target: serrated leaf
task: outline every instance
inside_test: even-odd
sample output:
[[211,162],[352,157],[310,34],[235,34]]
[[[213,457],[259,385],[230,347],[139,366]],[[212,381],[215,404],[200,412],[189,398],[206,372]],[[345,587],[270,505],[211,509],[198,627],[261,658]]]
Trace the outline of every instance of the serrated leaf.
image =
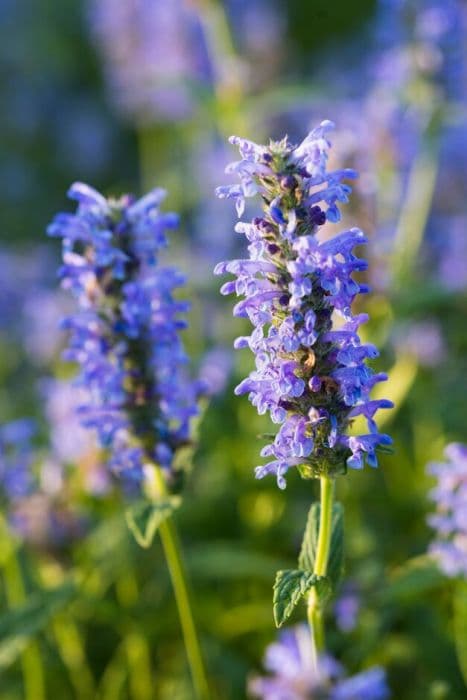
[[273,590],[273,609],[276,626],[279,627],[287,620],[302,597],[315,585],[320,581],[320,577],[307,571],[291,569],[293,570],[283,570],[277,572]]
[[[334,503],[333,508],[332,518],[331,541],[326,575],[334,591],[341,577],[343,568],[344,546],[343,511],[343,506],[339,503]],[[315,565],[316,554],[318,542],[319,532],[320,503],[313,503],[310,509],[299,558],[299,567],[306,571],[313,572]]]
[[7,667],[15,661],[33,637],[39,633],[56,613],[67,604],[75,591],[75,587],[70,582],[52,590],[45,590],[31,595],[26,603],[20,607],[9,610],[0,617],[0,669]]
[[332,522],[332,529],[330,550],[326,575],[330,582],[332,589],[335,590],[343,574],[344,560],[344,513],[343,506],[339,503],[335,503],[333,507]]
[[158,528],[163,521],[167,518],[179,507],[181,500],[179,496],[170,496],[163,500],[156,502],[144,501],[136,504],[127,509],[126,514],[126,518],[127,524],[136,541],[141,547],[146,548],[150,547]]
[[307,521],[298,562],[300,569],[312,572],[314,568],[319,532],[319,519],[320,507],[319,503],[313,503],[310,508],[308,515]]
[[467,582],[463,581],[459,581],[456,585],[454,596],[454,633],[456,650],[460,668],[465,682],[467,686]]

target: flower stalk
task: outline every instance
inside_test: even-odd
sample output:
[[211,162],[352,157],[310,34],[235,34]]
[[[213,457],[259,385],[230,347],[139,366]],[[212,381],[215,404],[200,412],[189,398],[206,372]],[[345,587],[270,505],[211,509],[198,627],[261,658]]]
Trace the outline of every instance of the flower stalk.
[[[320,480],[320,515],[318,540],[314,572],[317,576],[324,577],[327,575],[327,569],[331,542],[332,526],[332,517],[335,480],[324,475]],[[318,596],[316,587],[312,587],[308,596],[308,604],[307,608],[309,625],[313,643],[313,647],[317,653],[322,653],[325,648],[325,640],[323,622],[323,605]]]
[[[159,525],[159,533],[167,564],[175,598],[187,656],[197,700],[208,700],[210,696],[208,681],[203,656],[194,618],[190,592],[181,550],[181,544],[174,518],[170,516]],[[163,475],[160,468],[154,464],[154,490],[159,500],[165,498],[168,494]]]

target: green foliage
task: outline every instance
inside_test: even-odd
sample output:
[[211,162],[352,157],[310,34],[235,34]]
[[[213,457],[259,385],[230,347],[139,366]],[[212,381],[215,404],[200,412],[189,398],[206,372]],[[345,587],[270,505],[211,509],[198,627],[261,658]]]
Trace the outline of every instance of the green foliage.
[[446,578],[432,558],[424,555],[407,560],[402,566],[396,568],[392,573],[384,589],[381,591],[380,596],[383,601],[396,601],[400,602],[405,601],[409,602],[413,599],[437,589],[445,584]]
[[15,661],[30,641],[48,625],[55,614],[59,612],[71,599],[75,592],[75,586],[69,582],[52,590],[44,590],[34,593],[25,604],[5,612],[0,618],[0,669],[4,669]]
[[126,511],[126,520],[129,528],[138,544],[144,548],[149,548],[151,545],[158,528],[163,521],[172,515],[175,510],[180,506],[181,498],[177,496],[171,496],[157,502],[143,501],[129,507]]
[[315,586],[318,599],[322,604],[330,597],[335,590],[342,575],[344,547],[343,518],[343,509],[340,503],[333,504],[331,538],[327,572],[327,576],[318,576],[314,572],[319,533],[320,507],[319,503],[313,503],[309,511],[299,559],[299,569],[282,570],[277,572],[273,592],[273,609],[276,626],[280,627],[288,619],[299,602]]
[[467,687],[467,581],[458,581],[455,588],[453,605],[454,611],[454,631],[456,650],[460,668]]
[[[341,578],[343,570],[344,552],[344,537],[343,508],[340,503],[333,503],[331,539],[326,578],[328,579],[331,589],[335,590]],[[299,567],[304,570],[310,572],[314,571],[319,532],[320,508],[320,503],[313,503],[310,508],[300,554],[299,557]]]
[[277,627],[281,627],[286,620],[288,619],[299,602],[315,585],[319,591],[320,584],[324,583],[324,577],[320,577],[307,571],[299,570],[283,570],[277,572],[273,590],[273,607],[275,623]]

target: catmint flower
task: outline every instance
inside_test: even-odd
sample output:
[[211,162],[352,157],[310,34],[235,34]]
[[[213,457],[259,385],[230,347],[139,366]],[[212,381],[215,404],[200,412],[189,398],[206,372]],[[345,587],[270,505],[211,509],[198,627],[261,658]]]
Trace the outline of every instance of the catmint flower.
[[421,366],[429,368],[433,368],[440,364],[446,355],[446,350],[440,326],[435,320],[415,321],[412,320],[410,323],[401,325],[396,331],[394,340],[398,350],[411,355],[417,359]]
[[90,31],[103,58],[105,75],[112,100],[124,115],[143,123],[164,120],[183,120],[191,117],[196,107],[196,98],[199,93],[208,91],[212,82],[212,69],[208,54],[203,25],[195,5],[179,0],[90,0],[89,19]]
[[187,324],[178,316],[187,310],[187,303],[173,299],[173,291],[185,281],[176,269],[158,266],[159,251],[167,245],[166,232],[178,225],[176,214],[160,212],[159,206],[165,195],[163,190],[155,189],[137,202],[130,195],[117,199],[107,199],[91,187],[77,182],[70,189],[69,196],[78,201],[77,213],[59,213],[48,228],[48,235],[63,238],[63,266],[60,271],[63,287],[71,291],[78,301],[79,309],[76,314],[65,319],[63,325],[71,334],[64,358],[76,362],[80,368],[78,383],[86,391],[87,399],[79,408],[83,426],[95,428],[100,442],[109,452],[109,467],[115,472],[137,480],[142,477],[145,463],[156,461],[168,476],[174,476],[172,466],[176,450],[190,441],[190,418],[196,414],[198,385],[186,376],[187,359],[178,333]]
[[356,627],[361,607],[361,596],[358,590],[354,584],[350,583],[345,586],[341,594],[334,603],[334,612],[337,626],[341,632],[349,633]]
[[0,488],[4,496],[13,502],[27,495],[31,490],[33,483],[32,471],[33,457],[33,451],[31,440],[36,431],[35,423],[30,419],[22,418],[0,426]]
[[47,418],[50,434],[50,450],[52,458],[58,465],[71,464],[78,465],[82,472],[84,489],[94,495],[102,495],[110,489],[110,479],[109,474],[102,459],[102,451],[99,447],[95,436],[87,429],[81,425],[77,407],[87,400],[87,393],[84,388],[74,386],[71,381],[48,378],[40,380],[39,387],[44,406],[44,412]]
[[436,512],[428,517],[429,525],[436,531],[436,538],[430,547],[430,552],[436,559],[443,572],[451,578],[460,575],[467,576],[467,445],[456,443],[452,443],[445,448],[446,462],[428,464],[427,472],[436,477],[437,483],[434,489],[430,492],[430,496],[436,505]]
[[231,350],[223,347],[215,347],[205,353],[198,374],[199,380],[202,384],[205,392],[208,396],[212,396],[220,395],[224,390],[231,374],[233,361]]
[[26,354],[28,361],[36,366],[48,364],[59,351],[61,338],[57,327],[59,319],[66,311],[66,296],[48,287],[49,281],[44,271],[50,268],[52,258],[44,246],[35,246],[19,253],[5,247],[0,253],[0,334],[9,344],[18,343]]
[[345,678],[342,666],[330,656],[322,656],[319,660],[317,669],[313,663],[313,650],[309,631],[305,625],[300,625],[292,629],[285,630],[279,634],[278,640],[269,646],[266,652],[264,666],[271,675],[264,677],[254,677],[249,684],[250,696],[271,700],[384,700],[390,697],[384,670],[378,667],[371,668],[352,677]]
[[[294,465],[306,477],[341,473],[347,467],[361,469],[366,461],[370,466],[377,467],[376,449],[391,443],[389,436],[379,433],[374,417],[378,409],[391,407],[391,401],[370,399],[371,388],[387,376],[372,372],[366,361],[379,355],[374,345],[361,343],[357,329],[369,318],[364,314],[353,315],[351,308],[356,295],[367,291],[367,287],[353,279],[353,273],[367,269],[367,263],[353,253],[353,249],[367,241],[361,230],[353,228],[325,241],[316,236],[326,221],[337,222],[340,218],[339,205],[347,201],[351,187],[342,181],[356,176],[355,171],[344,169],[329,172],[326,168],[330,144],[327,135],[333,124],[326,121],[310,133],[299,146],[291,145],[287,138],[264,147],[234,136],[230,141],[239,147],[241,159],[227,168],[239,176],[240,184],[218,188],[217,196],[235,199],[239,216],[243,212],[246,198],[258,194],[262,197],[264,214],[248,223],[239,222],[235,229],[247,237],[249,258],[219,263],[215,269],[216,274],[232,273],[237,279],[223,285],[220,293],[243,296],[234,309],[234,315],[249,318],[255,329],[250,336],[236,338],[235,348],[249,347],[254,352],[256,367],[236,389],[237,395],[246,393],[260,414],[269,413],[273,422],[280,425],[275,441],[262,449],[262,456],[272,459],[255,471],[258,478],[274,472],[281,488],[285,487],[284,473]],[[348,435],[352,420],[361,414],[368,422],[368,434]]]

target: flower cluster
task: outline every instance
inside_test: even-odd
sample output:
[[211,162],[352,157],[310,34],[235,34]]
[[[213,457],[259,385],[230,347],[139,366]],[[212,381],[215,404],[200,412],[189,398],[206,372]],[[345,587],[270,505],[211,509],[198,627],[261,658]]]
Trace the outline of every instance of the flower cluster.
[[270,645],[265,655],[265,667],[271,674],[270,676],[253,678],[249,685],[249,689],[252,695],[267,700],[311,700],[316,697],[322,700],[386,700],[389,695],[384,670],[376,666],[352,677],[345,678],[342,666],[330,657],[321,657],[317,670],[313,664],[313,650],[309,631],[304,624],[293,629],[285,630],[279,635],[278,641]]
[[5,496],[12,501],[20,499],[29,493],[33,484],[31,469],[33,460],[33,454],[31,440],[36,430],[35,424],[32,420],[24,418],[7,423],[0,427],[0,486]]
[[196,5],[177,0],[92,0],[90,4],[90,29],[103,56],[106,74],[112,98],[124,114],[143,122],[151,122],[157,120],[182,120],[190,117],[194,111],[197,93],[208,90],[212,80],[212,71],[206,45],[203,26]]
[[63,238],[62,285],[76,296],[80,307],[78,312],[64,321],[64,327],[70,331],[70,341],[64,357],[80,365],[78,381],[87,393],[87,401],[79,408],[84,426],[95,428],[102,445],[110,450],[109,464],[114,471],[130,477],[141,478],[145,462],[156,461],[169,476],[176,450],[189,442],[189,420],[197,411],[196,402],[199,386],[187,377],[184,370],[187,360],[179,335],[185,324],[178,316],[187,309],[187,304],[174,299],[173,290],[185,281],[177,270],[157,266],[159,250],[166,245],[166,231],[177,226],[179,218],[171,213],[160,213],[159,206],[165,195],[163,190],[155,189],[137,202],[127,195],[118,200],[107,199],[86,184],[78,183],[70,187],[69,196],[79,202],[76,214],[59,213],[48,228],[48,234]]
[[[357,175],[350,169],[327,172],[329,142],[326,134],[334,125],[326,120],[296,148],[285,139],[263,146],[235,137],[230,141],[239,146],[241,159],[227,168],[239,176],[241,184],[218,188],[217,196],[235,199],[239,216],[244,212],[245,198],[260,194],[263,201],[264,214],[248,223],[239,222],[235,228],[248,239],[249,259],[219,263],[215,269],[215,274],[232,273],[237,278],[221,287],[222,294],[235,293],[245,297],[234,307],[234,315],[249,318],[254,326],[252,335],[236,339],[236,348],[249,347],[255,354],[256,368],[236,389],[237,394],[247,393],[260,414],[269,412],[273,421],[281,425],[274,442],[263,449],[262,455],[273,459],[255,471],[259,478],[275,472],[280,488],[285,486],[284,474],[291,466],[297,466],[303,476],[341,473],[346,466],[362,469],[365,459],[370,466],[377,466],[376,448],[391,443],[390,437],[379,433],[374,418],[377,409],[391,407],[391,401],[369,399],[372,387],[387,376],[373,373],[365,361],[379,355],[374,345],[360,343],[358,328],[367,318],[365,314],[353,315],[350,308],[357,294],[367,291],[367,287],[353,279],[352,273],[366,269],[367,263],[352,252],[355,247],[367,241],[360,229],[353,228],[327,240],[319,240],[316,234],[327,221],[336,222],[340,219],[339,204],[346,201],[351,188],[342,181]],[[357,436],[347,434],[352,419],[361,415],[368,421],[369,433]]]
[[437,484],[430,494],[437,507],[437,512],[429,516],[429,523],[437,532],[437,538],[430,548],[431,553],[436,557],[440,567],[447,576],[454,577],[460,575],[467,575],[467,446],[459,443],[451,443],[445,450],[447,461],[440,463],[433,463],[428,466],[428,472],[437,478]]

